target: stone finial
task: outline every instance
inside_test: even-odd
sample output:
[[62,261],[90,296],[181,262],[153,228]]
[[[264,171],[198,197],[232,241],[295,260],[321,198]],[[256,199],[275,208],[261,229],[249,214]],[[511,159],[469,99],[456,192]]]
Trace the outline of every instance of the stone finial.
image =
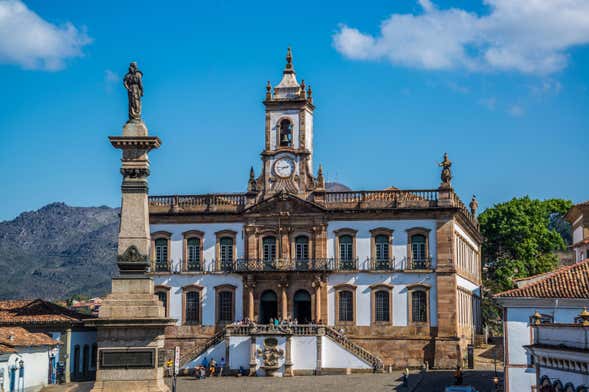
[[446,188],[450,188],[451,186],[452,175],[451,170],[452,163],[448,158],[448,154],[444,152],[444,157],[442,162],[438,163],[439,167],[442,167],[441,178],[442,182],[441,186]]
[[469,205],[471,213],[475,218],[478,207],[478,202],[476,197],[477,196],[473,194],[471,201]]
[[249,179],[248,184],[248,189],[247,187],[248,192],[252,192],[253,193],[257,192],[257,186],[255,178],[255,174],[253,166],[250,169]]
[[584,326],[589,326],[589,312],[586,307],[585,307],[583,311],[579,314],[580,320],[581,318],[581,324]]
[[288,47],[286,58],[287,63],[286,64],[285,68],[284,73],[294,73],[294,70],[292,62],[292,52],[290,47]]
[[131,62],[127,73],[123,79],[123,84],[128,92],[128,115],[129,121],[141,121],[141,99],[143,95],[142,72],[139,70],[136,62]]
[[271,100],[272,98],[272,92],[271,94],[272,87],[270,81],[267,81],[266,90],[266,100]]
[[324,190],[325,188],[325,182],[323,174],[322,165],[320,165],[318,170],[316,182],[316,189],[319,190]]
[[312,103],[313,102],[312,93],[312,89],[310,85],[309,86],[307,92],[307,99],[309,103]]
[[305,83],[304,78],[301,82],[300,87],[300,95],[302,99],[306,99]]
[[532,324],[535,325],[540,325],[542,317],[540,313],[536,310],[534,314],[532,316]]

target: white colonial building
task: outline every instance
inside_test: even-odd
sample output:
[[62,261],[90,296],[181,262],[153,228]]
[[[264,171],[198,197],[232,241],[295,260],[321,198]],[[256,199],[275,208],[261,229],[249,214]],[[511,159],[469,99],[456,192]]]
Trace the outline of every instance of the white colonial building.
[[[587,349],[588,327],[579,324],[580,316],[589,305],[589,258],[571,266],[566,266],[525,283],[519,287],[496,295],[497,302],[505,309],[503,319],[505,367],[505,382],[506,392],[543,391],[570,391],[573,384],[572,392],[584,391],[576,388],[587,388],[588,361]],[[542,385],[547,389],[539,389]]]
[[185,364],[203,355],[224,356],[233,370],[244,366],[259,372],[255,353],[265,347],[260,336],[273,336],[272,331],[260,326],[254,331],[228,326],[242,319],[266,325],[272,319],[292,319],[306,325],[268,342],[271,347],[284,347],[294,370],[319,372],[323,369],[415,366],[455,367],[464,357],[467,345],[480,333],[481,238],[476,217],[476,199],[468,210],[451,187],[451,162],[444,156],[441,186],[436,188],[415,190],[335,191],[325,184],[321,167],[313,174],[313,100],[311,88],[297,81],[289,49],[282,79],[273,89],[268,82],[265,100],[265,129],[261,171],[257,177],[251,168],[247,192],[231,194],[149,196],[152,269],[156,289],[169,317],[176,319],[176,326],[166,330],[167,347],[181,346]]

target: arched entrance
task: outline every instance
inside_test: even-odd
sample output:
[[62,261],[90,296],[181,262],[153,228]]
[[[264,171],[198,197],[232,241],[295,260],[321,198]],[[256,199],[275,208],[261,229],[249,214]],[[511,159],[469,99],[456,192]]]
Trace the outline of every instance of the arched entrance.
[[302,289],[295,292],[293,304],[293,313],[294,317],[299,323],[303,324],[310,323],[312,319],[311,308],[311,296],[306,290]]
[[278,312],[278,304],[277,297],[276,293],[272,290],[267,290],[262,293],[260,300],[260,305],[259,320],[261,324],[267,324],[270,322],[270,318],[277,318]]

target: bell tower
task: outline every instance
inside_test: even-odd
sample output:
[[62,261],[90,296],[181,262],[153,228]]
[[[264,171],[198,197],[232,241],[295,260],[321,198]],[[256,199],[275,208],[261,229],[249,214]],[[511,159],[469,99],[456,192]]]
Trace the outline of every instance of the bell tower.
[[266,87],[265,108],[265,148],[261,155],[263,163],[261,181],[261,191],[265,194],[271,194],[282,191],[295,194],[305,193],[315,189],[315,180],[312,173],[313,135],[313,116],[314,108],[311,88],[305,86],[304,79],[299,85],[293,65],[291,49],[289,47],[286,58],[286,63],[281,81],[273,89],[269,80]]

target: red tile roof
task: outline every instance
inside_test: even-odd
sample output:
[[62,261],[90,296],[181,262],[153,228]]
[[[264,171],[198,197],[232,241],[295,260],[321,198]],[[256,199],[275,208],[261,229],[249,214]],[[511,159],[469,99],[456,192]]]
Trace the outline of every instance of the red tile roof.
[[30,332],[21,327],[0,327],[0,352],[5,353],[16,352],[16,347],[47,346],[54,346],[60,344],[59,340],[55,340],[43,333],[36,333]]
[[570,298],[587,299],[589,302],[589,258],[578,263],[560,268],[550,273],[536,281],[522,287],[506,291],[495,295],[496,298],[514,297],[537,298]]
[[68,309],[59,305],[39,299],[34,300],[8,300],[0,301],[0,325],[4,326],[9,325],[44,324],[57,324],[62,323],[73,324],[81,323],[83,319],[94,318],[93,316],[86,315]]

